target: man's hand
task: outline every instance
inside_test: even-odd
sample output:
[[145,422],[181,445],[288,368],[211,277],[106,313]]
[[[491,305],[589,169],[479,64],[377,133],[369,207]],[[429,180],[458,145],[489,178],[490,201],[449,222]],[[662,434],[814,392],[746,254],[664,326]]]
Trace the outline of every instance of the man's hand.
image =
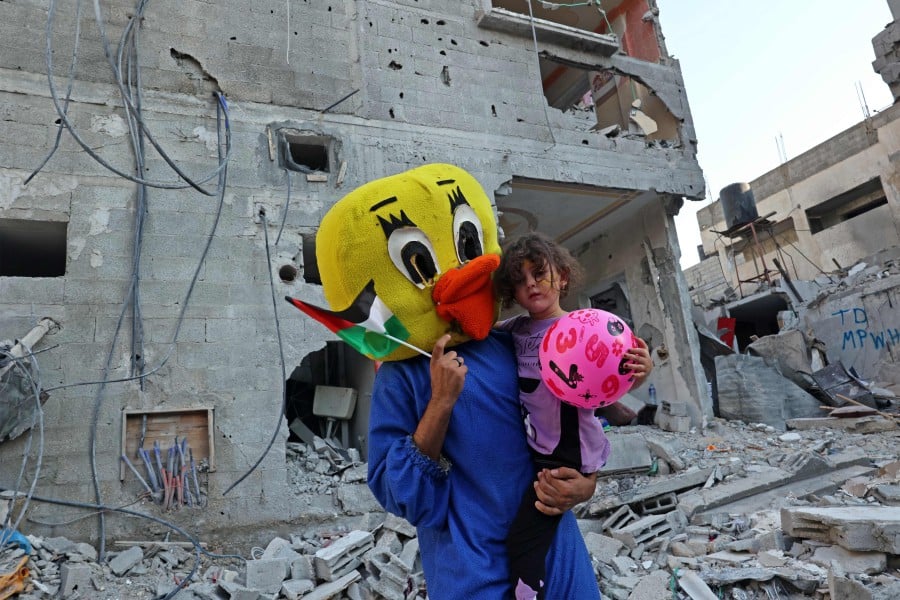
[[445,353],[445,347],[451,338],[450,334],[445,334],[436,342],[432,352],[430,367],[432,394],[431,400],[453,406],[462,390],[468,368],[464,364],[463,358],[457,354],[455,350],[450,350]]
[[586,476],[574,469],[566,467],[551,469],[544,469],[539,472],[537,480],[534,485],[538,500],[534,505],[539,511],[549,516],[560,515],[580,503],[588,500],[595,494],[597,474]]
[[451,336],[447,333],[437,341],[433,349],[430,364],[431,387],[432,391],[430,400],[412,438],[414,443],[421,452],[435,460],[439,458],[453,408],[463,388],[467,369],[461,356],[454,350],[444,352],[446,344],[450,341]]

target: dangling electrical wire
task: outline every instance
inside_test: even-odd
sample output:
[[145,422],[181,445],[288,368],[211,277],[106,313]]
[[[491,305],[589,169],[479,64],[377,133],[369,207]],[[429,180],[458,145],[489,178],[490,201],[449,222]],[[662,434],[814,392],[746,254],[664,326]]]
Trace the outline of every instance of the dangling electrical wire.
[[275,325],[280,357],[282,377],[282,401],[275,428],[267,446],[253,465],[223,492],[223,496],[239,484],[256,469],[271,449],[283,423],[286,406],[287,395],[286,384],[287,378],[285,360],[278,313],[278,305],[276,299],[268,235],[268,224],[265,217],[265,210],[260,210],[260,216],[262,221],[266,250],[267,263],[273,307]]
[[[185,174],[155,140],[138,114],[134,115],[142,133],[158,152],[161,157],[185,183],[154,182],[127,173],[111,165],[88,146],[77,131],[60,102],[59,96],[53,79],[53,55],[52,32],[57,0],[50,0],[47,20],[45,61],[47,66],[48,82],[51,98],[61,121],[75,140],[89,156],[108,170],[132,182],[145,184],[151,187],[166,189],[184,189],[190,186],[206,196],[214,196],[216,192],[203,189],[199,186],[216,177],[224,167],[230,157],[230,145],[225,157],[210,174],[196,181]],[[111,52],[98,0],[94,1],[95,14],[105,55],[113,71],[114,79],[122,97],[123,103],[126,109],[136,113],[135,108],[123,84],[122,75],[117,66]],[[133,26],[134,15],[127,26]]]
[[[75,27],[72,58],[68,72],[66,93],[62,111],[67,115],[73,89],[80,39],[81,17],[81,13],[82,7],[81,0],[76,0],[75,15]],[[66,127],[64,122],[61,119],[57,128],[57,133],[52,148],[41,162],[24,181],[22,185],[27,185],[33,177],[37,175],[49,161],[55,153],[59,147],[62,135]]]
[[[174,349],[190,298],[209,249],[219,222],[224,202],[224,195],[226,186],[227,166],[219,172],[218,205],[213,225],[190,284],[180,311],[170,348],[161,363],[153,370],[140,375],[119,380],[108,380],[107,376],[119,330],[128,303],[133,300],[133,287],[129,288],[129,296],[124,305],[113,338],[101,381],[82,383],[74,385],[100,384],[95,396],[90,433],[90,455],[92,479],[98,504],[101,504],[100,492],[96,466],[96,432],[102,401],[102,395],[107,383],[144,378],[162,368],[169,359]],[[217,130],[219,134],[218,152],[220,160],[223,156],[221,148],[222,113],[227,115],[227,104],[221,95],[217,94],[220,109],[217,113]],[[105,520],[102,512],[99,516],[100,526],[100,548],[98,553],[102,561],[105,548]],[[66,385],[50,389],[56,389],[72,386]],[[226,117],[226,132],[229,125]],[[226,140],[231,139],[226,134]]]
[[27,441],[24,448],[21,466],[13,488],[17,497],[20,492],[20,487],[27,465],[31,450],[35,425],[38,425],[39,439],[37,454],[31,485],[19,510],[18,518],[12,523],[13,509],[7,514],[0,530],[16,531],[26,513],[35,488],[39,479],[43,456],[44,440],[44,429],[43,412],[40,400],[42,391],[40,383],[39,368],[33,353],[27,357],[31,367],[32,372],[22,364],[26,358],[19,359],[13,358],[13,368],[19,370],[31,386],[35,402],[35,410]]
[[[544,93],[540,73],[540,57],[536,34],[535,21],[532,9],[532,4],[531,0],[527,0],[528,5],[533,44],[535,55],[538,60],[538,79],[541,83],[542,91],[542,96]],[[546,100],[543,104],[543,110],[548,130],[554,146],[556,142],[548,111],[547,103]]]
[[[140,290],[140,272],[144,224],[147,212],[146,202],[148,190],[148,185],[138,184],[135,207],[135,217],[132,265],[132,277],[131,308],[132,313],[131,350],[130,356],[131,368],[130,375],[141,374],[144,369],[143,325]],[[129,21],[121,37],[117,54],[119,74],[124,67],[128,80],[127,88],[129,97],[133,99],[136,114],[140,114],[143,104],[141,75],[138,63],[137,50],[139,46],[139,27],[134,27],[134,23],[142,19],[147,0],[141,0],[136,9],[134,18]],[[135,161],[135,175],[139,177],[143,173],[145,162],[145,148],[144,139],[131,112],[126,108],[126,113]],[[140,378],[139,385],[143,391],[144,379]]]
[[[224,201],[225,184],[227,179],[227,168],[219,172],[219,195],[217,209],[213,225],[187,291],[183,300],[171,342],[168,343],[170,347],[166,355],[158,365],[140,375],[114,379],[104,379],[67,384],[46,388],[46,392],[73,387],[126,382],[148,377],[163,368],[170,358],[175,346],[193,290],[199,277],[199,273],[204,263],[220,219]],[[217,93],[220,111],[217,115],[217,128],[220,132],[219,153],[221,157],[221,132],[223,116],[224,115],[225,130],[228,131],[229,126],[227,116],[228,111],[226,100],[221,94]],[[226,143],[230,143],[230,136],[226,136]]]
[[282,218],[278,233],[275,242],[275,246],[278,246],[286,220],[286,219],[291,197],[291,171],[285,168],[287,183],[287,193],[283,211]]

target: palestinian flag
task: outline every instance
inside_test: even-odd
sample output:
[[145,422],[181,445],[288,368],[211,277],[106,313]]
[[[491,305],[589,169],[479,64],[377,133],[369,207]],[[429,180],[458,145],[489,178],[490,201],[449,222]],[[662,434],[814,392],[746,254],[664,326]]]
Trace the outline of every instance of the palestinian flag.
[[405,342],[411,335],[392,312],[375,293],[374,282],[370,281],[349,307],[342,311],[331,311],[291,297],[284,297],[287,301],[306,314],[321,323],[356,350],[371,359],[378,360],[390,354],[400,345],[407,346],[428,357],[428,353]]

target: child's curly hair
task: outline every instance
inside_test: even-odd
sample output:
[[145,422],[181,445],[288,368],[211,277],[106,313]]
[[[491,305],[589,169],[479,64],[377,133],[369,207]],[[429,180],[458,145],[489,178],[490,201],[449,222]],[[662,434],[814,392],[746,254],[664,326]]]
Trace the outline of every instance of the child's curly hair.
[[522,282],[522,264],[529,259],[537,268],[550,270],[552,266],[567,283],[565,287],[560,288],[560,298],[565,297],[569,289],[580,284],[583,274],[582,267],[566,248],[560,245],[546,235],[538,232],[532,232],[518,238],[503,251],[500,264],[494,275],[493,281],[496,294],[505,309],[515,304],[515,286]]

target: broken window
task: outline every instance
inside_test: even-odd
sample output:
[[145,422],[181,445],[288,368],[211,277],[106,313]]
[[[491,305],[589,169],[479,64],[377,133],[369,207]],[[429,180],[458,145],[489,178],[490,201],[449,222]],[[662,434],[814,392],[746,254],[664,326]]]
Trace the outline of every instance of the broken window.
[[295,131],[281,130],[279,134],[279,151],[281,166],[286,169],[304,173],[329,173],[331,161],[331,146],[332,138],[325,136],[303,134]]
[[0,276],[27,277],[59,277],[65,275],[67,242],[67,221],[45,221],[14,219],[0,219]]
[[615,283],[610,287],[591,296],[590,301],[591,308],[599,309],[613,314],[621,318],[627,323],[630,328],[634,328],[634,324],[631,313],[630,304],[621,283]]
[[648,0],[593,0],[589,2],[532,2],[529,11],[529,4],[520,0],[483,0],[485,6],[479,24],[483,27],[532,37],[532,30],[539,42],[552,42],[596,52],[608,57],[619,50],[632,57],[653,62],[659,62],[661,55],[656,28],[655,8],[651,9]]
[[290,441],[303,441],[310,444],[307,431],[319,437],[324,437],[326,423],[313,413],[313,408],[317,386],[343,386],[346,381],[344,370],[344,354],[346,348],[343,342],[327,342],[324,349],[310,353],[304,357],[300,365],[293,370],[286,383],[287,391],[286,416],[291,432]]
[[601,131],[611,137],[623,132],[642,136],[652,140],[678,140],[678,122],[662,101],[649,89],[634,78],[611,70],[591,71],[562,64],[542,57],[540,63],[543,88],[549,106],[564,111],[571,110],[577,113],[592,113],[596,123],[591,129]]
[[850,190],[806,210],[806,214],[811,233],[815,234],[870,211],[887,204],[887,200],[880,179],[876,177]]
[[[655,11],[646,0],[596,0],[580,3],[533,2],[529,5],[518,0],[483,0],[483,9],[478,26],[532,38],[533,34],[540,43],[553,43],[609,57],[620,51],[634,58],[658,63],[661,57],[659,38],[656,29]],[[666,106],[652,91],[635,79],[613,70],[597,72],[558,62],[541,53],[539,60],[542,85],[549,107],[585,114],[594,113],[596,117],[596,129],[612,137],[621,133],[630,133],[654,140],[678,140],[678,122]]]
[[342,451],[355,448],[365,457],[371,393],[375,371],[371,360],[358,353],[343,342],[328,341],[323,349],[307,354],[299,366],[295,368],[286,383],[287,399],[285,415],[291,432],[289,441],[317,445],[314,436],[326,440],[331,447]]
[[322,283],[317,262],[316,253],[316,243],[314,234],[304,235],[302,237],[303,276],[303,278],[306,283],[321,285]]

